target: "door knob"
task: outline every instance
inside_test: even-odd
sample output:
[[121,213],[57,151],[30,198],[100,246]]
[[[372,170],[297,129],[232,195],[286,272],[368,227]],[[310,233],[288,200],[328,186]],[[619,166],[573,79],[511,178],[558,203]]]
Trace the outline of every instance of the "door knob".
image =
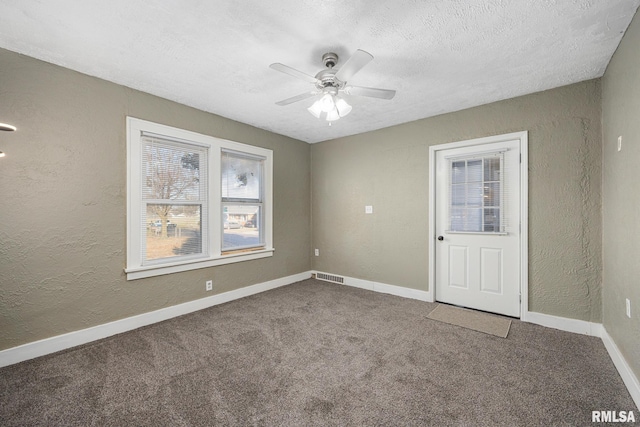
[[444,239],[444,237],[443,236],[439,236],[436,238],[440,241],[443,241]]

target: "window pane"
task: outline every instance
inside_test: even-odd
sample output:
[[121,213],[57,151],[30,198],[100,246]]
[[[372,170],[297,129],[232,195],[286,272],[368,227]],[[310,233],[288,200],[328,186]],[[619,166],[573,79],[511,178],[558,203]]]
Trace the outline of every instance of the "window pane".
[[181,205],[147,204],[146,214],[143,218],[143,229],[146,233],[146,243],[145,260],[153,260],[187,255],[202,254],[202,248],[201,205]]
[[466,197],[467,206],[481,207],[483,202],[483,187],[482,183],[473,183],[471,184],[467,184],[466,189],[467,192]]
[[465,206],[466,202],[466,184],[453,184],[451,190],[452,191],[451,198],[451,202],[453,206]]
[[467,161],[467,182],[483,182],[483,162],[484,161],[480,160]]
[[483,209],[479,208],[475,209],[466,209],[465,218],[464,231],[475,232],[482,231],[482,213]]
[[500,181],[500,157],[494,157],[485,159],[484,176],[484,181]]
[[222,158],[222,198],[261,200],[261,186],[262,168],[263,160],[254,158],[243,157],[232,153],[224,152]]
[[491,208],[489,209],[485,209],[484,214],[484,232],[500,232],[500,209]]
[[466,167],[466,161],[456,161],[452,163],[452,183],[465,183]]
[[451,161],[450,207],[449,230],[459,232],[500,232],[502,227],[500,215],[502,203],[502,176],[501,172],[503,153],[499,152],[479,158],[459,159]]
[[146,137],[143,154],[143,200],[162,199],[188,201],[186,200],[197,201],[201,199],[201,181],[200,177],[201,163],[204,159],[203,153],[187,145],[164,143],[160,140]]
[[484,207],[500,207],[500,182],[496,183],[488,183],[484,185]]
[[464,231],[464,209],[457,208],[453,208],[451,212],[451,218],[450,216],[451,223],[450,227],[451,231]]
[[222,250],[230,250],[243,248],[258,247],[264,245],[264,241],[261,226],[261,206],[257,205],[241,204],[225,204],[223,208],[223,239]]

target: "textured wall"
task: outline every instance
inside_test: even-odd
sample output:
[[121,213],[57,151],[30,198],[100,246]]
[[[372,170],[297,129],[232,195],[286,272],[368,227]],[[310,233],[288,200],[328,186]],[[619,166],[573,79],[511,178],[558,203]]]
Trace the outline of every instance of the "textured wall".
[[[84,328],[285,276],[309,270],[310,168],[308,144],[271,133],[4,50],[0,50],[0,120],[18,126],[19,132],[0,134],[0,150],[8,154],[0,163],[0,350],[40,339]],[[123,270],[125,264],[126,158],[125,119],[126,115],[274,150],[274,256],[270,258],[127,282]],[[204,281],[213,278],[215,292],[204,292]]]
[[[612,59],[602,80],[603,142],[603,324],[638,377],[640,376],[640,193],[638,189],[640,152],[640,53],[640,14],[636,15]],[[625,298],[631,299],[631,319],[625,316]],[[622,151],[617,151],[617,136],[623,136]]]
[[[320,257],[313,257],[314,269],[421,290],[428,289],[428,152],[431,145],[523,130],[529,130],[529,304],[532,311],[596,322],[601,320],[601,206],[600,81],[588,81],[582,83],[354,136],[312,145],[312,247],[320,249]],[[364,215],[364,205],[374,205],[374,215]]]
[[[596,80],[312,146],[0,49],[0,120],[18,125],[19,132],[0,134],[0,150],[9,153],[0,163],[0,350],[10,347],[211,295],[203,290],[205,279],[213,278],[216,293],[308,270],[311,247],[321,248],[321,256],[313,259],[315,269],[418,289],[427,289],[428,145],[529,129],[530,181],[530,308],[534,311],[592,321],[600,321],[600,86]],[[274,258],[127,282],[123,270],[125,259],[125,115],[273,149],[275,165]],[[310,209],[310,166],[313,173],[313,247],[309,239]],[[374,205],[374,215],[364,215],[365,204]]]

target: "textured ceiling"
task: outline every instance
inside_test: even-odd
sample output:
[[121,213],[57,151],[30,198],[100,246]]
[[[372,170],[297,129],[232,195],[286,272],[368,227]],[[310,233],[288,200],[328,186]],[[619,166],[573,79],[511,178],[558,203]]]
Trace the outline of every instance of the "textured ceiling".
[[[310,143],[364,132],[602,76],[637,8],[640,0],[473,0],[469,1],[369,0],[277,0],[267,1],[177,0],[0,0],[0,47],[11,50]],[[375,58],[348,82],[355,85],[394,89],[398,92],[392,101],[349,96],[354,111],[329,127],[326,121],[317,119],[306,111],[313,98],[280,108],[275,102],[313,89],[313,85],[270,69],[270,63],[280,62],[312,75],[323,68],[320,57],[327,51],[337,52],[343,62],[358,48],[370,52]]]

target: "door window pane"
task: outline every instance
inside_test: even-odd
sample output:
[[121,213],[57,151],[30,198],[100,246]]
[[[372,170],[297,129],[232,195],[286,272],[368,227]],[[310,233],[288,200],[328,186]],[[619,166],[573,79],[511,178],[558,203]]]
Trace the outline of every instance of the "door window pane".
[[464,231],[477,232],[482,231],[482,214],[483,208],[470,208],[466,210],[465,227]]
[[450,176],[451,180],[449,202],[449,215],[450,231],[463,232],[501,232],[502,196],[502,173],[503,153],[495,153],[480,158],[460,159],[452,160],[450,164],[451,170]]
[[466,182],[483,182],[483,164],[482,160],[467,161],[467,173]]
[[484,206],[496,207],[500,207],[500,183],[498,182],[496,183],[485,183],[484,188]]
[[484,227],[483,231],[488,232],[497,232],[501,231],[500,226],[500,209],[494,208],[489,208],[484,210]]
[[466,184],[453,184],[451,188],[451,204],[454,206],[466,206]]
[[457,231],[464,230],[464,220],[465,214],[464,216],[465,208],[451,208],[450,218],[451,224],[450,229],[453,231]]
[[467,190],[466,195],[466,206],[481,207],[483,206],[483,186],[481,182],[479,183],[475,183],[467,184],[466,189]]
[[466,161],[453,161],[452,164],[452,183],[466,183]]
[[500,157],[492,157],[484,159],[484,182],[496,181],[500,181]]

